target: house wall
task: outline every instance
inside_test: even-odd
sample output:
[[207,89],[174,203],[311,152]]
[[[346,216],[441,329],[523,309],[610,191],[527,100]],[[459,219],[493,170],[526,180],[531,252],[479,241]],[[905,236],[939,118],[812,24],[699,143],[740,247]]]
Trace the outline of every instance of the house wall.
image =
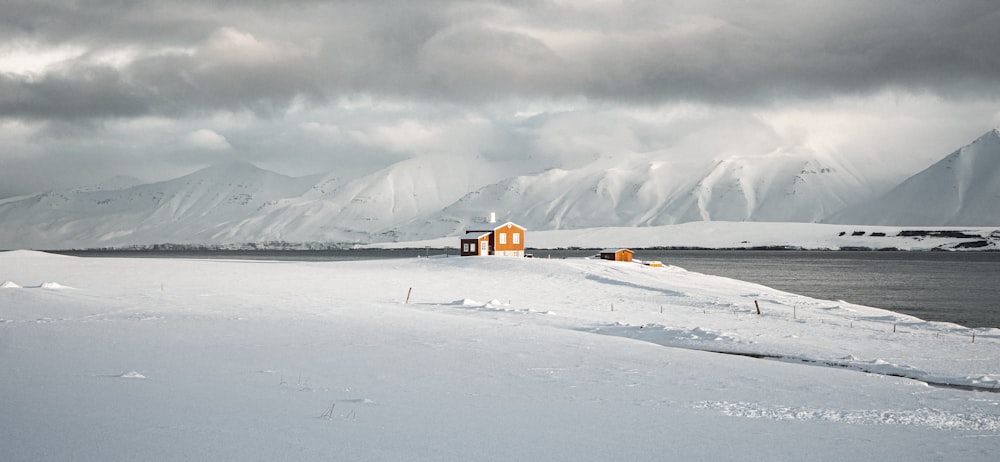
[[509,223],[494,230],[494,239],[493,246],[496,255],[511,255],[519,253],[522,257],[525,247],[525,230],[515,225]]
[[[480,256],[485,256],[492,255],[492,242],[493,234],[488,234],[490,235],[481,237],[478,241],[480,250],[479,253]],[[484,243],[486,244],[484,247]]]
[[[462,239],[461,241],[460,256],[470,256],[477,255],[478,249],[477,240],[473,239]],[[470,245],[472,246],[470,250]]]

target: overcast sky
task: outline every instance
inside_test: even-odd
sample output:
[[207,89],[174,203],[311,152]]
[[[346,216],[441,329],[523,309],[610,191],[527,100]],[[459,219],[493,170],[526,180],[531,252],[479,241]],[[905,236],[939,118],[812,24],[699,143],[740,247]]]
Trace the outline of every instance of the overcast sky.
[[1000,3],[995,0],[664,1],[592,0],[425,1],[399,0],[318,1],[298,0],[236,1],[0,0],[0,198],[38,191],[89,184],[120,174],[151,181],[173,177],[213,163],[241,159],[291,176],[327,171],[364,172],[400,159],[425,155],[476,156],[488,160],[523,159],[540,168],[578,163],[599,156],[662,151],[671,155],[709,156],[796,146],[853,158],[876,158],[903,169],[921,168],[1000,124]]

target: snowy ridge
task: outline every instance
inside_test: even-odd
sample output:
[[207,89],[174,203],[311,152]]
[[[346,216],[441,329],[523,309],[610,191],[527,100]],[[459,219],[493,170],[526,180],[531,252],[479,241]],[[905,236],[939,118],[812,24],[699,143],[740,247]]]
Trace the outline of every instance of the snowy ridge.
[[621,226],[656,226],[698,221],[771,221],[814,222],[856,200],[866,191],[865,181],[848,167],[802,154],[774,153],[765,156],[736,158],[704,165],[688,162],[671,162],[636,156],[626,160],[604,159],[571,171],[555,169],[538,174],[511,178],[470,193],[438,214],[437,218],[416,220],[399,227],[396,234],[403,238],[419,238],[431,235],[453,234],[460,230],[463,218],[481,214],[483,210],[494,210],[503,216],[516,217],[519,223],[536,230],[569,229]]
[[168,243],[195,245],[350,245],[377,242],[417,241],[458,234],[474,220],[491,211],[535,231],[632,227],[647,228],[696,222],[734,222],[845,223],[928,227],[1000,226],[1000,132],[994,130],[906,181],[877,200],[871,200],[877,177],[832,155],[801,147],[756,154],[731,154],[718,159],[681,158],[657,152],[600,158],[573,169],[554,168],[540,172],[519,172],[517,164],[441,155],[404,160],[359,178],[342,177],[337,172],[293,179],[243,162],[214,166],[168,182],[130,186],[130,179],[116,179],[107,185],[0,200],[0,248],[52,249],[139,246]]
[[[330,176],[323,178],[305,194],[300,197],[291,196],[256,212],[224,232],[211,237],[210,242],[294,241],[366,242],[376,240],[393,240],[395,235],[392,229],[398,223],[432,211],[437,211],[461,197],[472,185],[495,180],[495,173],[488,171],[477,172],[473,165],[445,157],[429,157],[403,161],[377,172],[343,183]],[[444,177],[449,181],[440,181]]]
[[908,179],[895,188],[870,203],[856,205],[825,220],[834,223],[848,223],[909,226],[931,223],[956,226],[997,226],[1000,213],[1000,130],[994,129],[972,143],[952,153],[940,161]]
[[0,241],[8,248],[49,248],[59,244],[71,247],[91,247],[133,242],[144,243],[171,242],[179,238],[184,242],[211,241],[213,235],[236,224],[241,219],[273,201],[291,194],[303,194],[314,181],[310,178],[290,178],[260,169],[248,163],[233,163],[214,166],[174,180],[122,189],[106,189],[46,193],[0,206]]

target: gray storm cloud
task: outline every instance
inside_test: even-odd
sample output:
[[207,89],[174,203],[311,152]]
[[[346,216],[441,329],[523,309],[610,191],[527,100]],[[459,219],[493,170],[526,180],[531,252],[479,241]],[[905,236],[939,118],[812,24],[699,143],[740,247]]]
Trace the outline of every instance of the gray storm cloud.
[[0,193],[1,197],[99,180],[116,173],[159,179],[236,157],[294,175],[334,168],[368,172],[395,160],[427,154],[469,155],[495,162],[518,158],[537,168],[571,165],[614,153],[676,151],[700,155],[790,143],[865,154],[892,136],[900,139],[892,151],[935,155],[999,123],[1000,77],[1000,4],[993,0],[924,1],[920,0],[688,1],[530,0],[488,1],[228,1],[6,0],[0,8]]
[[[5,40],[79,44],[87,51],[37,76],[7,73],[0,78],[0,114],[7,117],[46,118],[127,117],[148,114],[180,115],[205,111],[248,110],[263,114],[281,113],[297,99],[317,105],[344,94],[366,93],[433,101],[474,102],[506,97],[573,97],[632,102],[697,101],[713,104],[765,104],[776,99],[821,97],[841,93],[868,93],[887,88],[901,88],[963,98],[997,95],[1000,84],[1000,5],[993,1],[923,2],[882,1],[780,2],[632,2],[621,6],[595,2],[273,2],[255,4],[232,2],[141,2],[127,7],[119,2],[90,1],[64,7],[63,2],[16,3],[4,8]],[[133,55],[114,67],[95,58],[120,53]]]

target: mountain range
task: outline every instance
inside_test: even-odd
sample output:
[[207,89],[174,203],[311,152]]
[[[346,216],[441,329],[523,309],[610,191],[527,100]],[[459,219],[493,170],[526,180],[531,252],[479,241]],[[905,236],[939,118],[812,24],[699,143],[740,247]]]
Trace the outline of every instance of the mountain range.
[[509,175],[511,170],[473,159],[434,156],[408,159],[358,178],[342,178],[335,173],[292,178],[245,163],[219,164],[173,180],[146,184],[127,178],[116,178],[98,187],[44,193],[0,201],[0,248],[64,249],[145,246],[164,243],[210,245],[257,243],[276,246],[307,243],[324,246],[425,239],[454,235],[490,212],[534,230],[659,226],[698,221],[736,221],[862,224],[896,226],[1000,226],[1000,131],[994,129],[891,189],[879,188],[878,175],[837,157],[802,148],[707,159],[680,159],[649,153],[600,158],[579,167]]
[[834,223],[851,223],[899,226],[939,225],[944,226],[1000,226],[1000,130],[994,129],[982,136],[972,143],[950,154],[940,161],[904,181],[893,189],[872,201],[853,205],[829,217],[827,221]]

